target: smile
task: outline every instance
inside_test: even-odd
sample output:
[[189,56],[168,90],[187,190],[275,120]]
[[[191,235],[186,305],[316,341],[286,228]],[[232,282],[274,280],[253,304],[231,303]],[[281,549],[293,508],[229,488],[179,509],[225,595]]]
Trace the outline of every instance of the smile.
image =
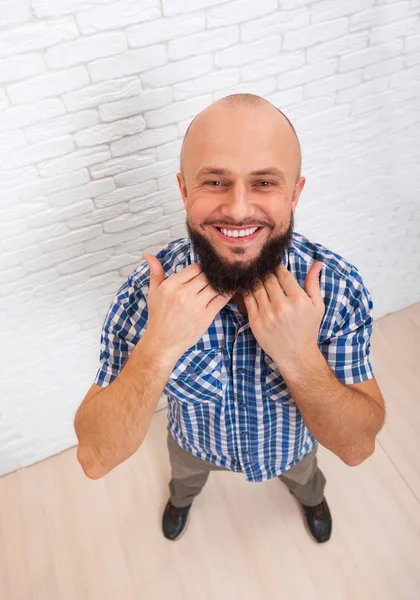
[[250,228],[234,229],[219,227],[214,226],[214,228],[220,238],[230,243],[243,243],[253,241],[259,234],[263,227],[254,227]]

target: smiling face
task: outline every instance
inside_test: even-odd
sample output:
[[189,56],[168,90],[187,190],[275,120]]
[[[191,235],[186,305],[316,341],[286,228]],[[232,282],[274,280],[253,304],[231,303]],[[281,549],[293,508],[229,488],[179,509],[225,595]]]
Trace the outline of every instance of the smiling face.
[[235,292],[242,294],[255,289],[282,262],[293,232],[293,215],[306,178],[299,176],[300,162],[299,146],[294,133],[284,116],[267,101],[258,106],[232,106],[219,101],[204,110],[191,125],[182,154],[182,171],[176,175],[187,213],[188,232],[203,269],[210,283],[219,293]]

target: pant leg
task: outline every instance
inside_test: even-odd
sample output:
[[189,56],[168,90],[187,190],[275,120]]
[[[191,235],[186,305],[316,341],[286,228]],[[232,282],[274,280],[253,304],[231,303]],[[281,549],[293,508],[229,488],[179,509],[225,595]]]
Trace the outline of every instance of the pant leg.
[[167,442],[172,475],[169,485],[171,503],[178,508],[185,507],[191,504],[194,499],[201,491],[208,479],[211,470],[228,470],[224,467],[220,467],[209,462],[196,457],[179,446],[168,429]]
[[326,479],[323,473],[318,466],[316,454],[318,449],[318,442],[313,449],[301,460],[287,471],[279,476],[280,480],[285,484],[296,498],[303,504],[307,506],[315,506],[321,502],[324,496],[324,491],[326,483]]

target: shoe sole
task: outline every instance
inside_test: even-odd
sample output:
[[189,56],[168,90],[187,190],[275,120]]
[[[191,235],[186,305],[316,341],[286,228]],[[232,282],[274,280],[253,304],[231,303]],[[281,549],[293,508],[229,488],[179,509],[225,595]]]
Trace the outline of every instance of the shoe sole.
[[174,538],[169,538],[164,535],[164,536],[167,540],[172,541],[174,542],[179,540],[182,537],[186,530],[188,526],[190,518],[190,514],[188,513],[185,524],[184,528],[178,536]]

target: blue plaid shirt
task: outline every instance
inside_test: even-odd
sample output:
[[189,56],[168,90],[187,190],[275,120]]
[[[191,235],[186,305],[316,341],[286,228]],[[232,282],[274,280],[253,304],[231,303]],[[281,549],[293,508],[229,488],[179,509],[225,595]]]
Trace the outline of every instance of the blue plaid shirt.
[[[236,472],[242,472],[249,482],[266,481],[287,471],[313,449],[317,442],[306,427],[301,414],[273,360],[259,346],[250,328],[248,319],[235,304],[228,303],[217,315],[204,336],[181,356],[175,365],[164,390],[168,400],[168,427],[176,442],[187,451],[197,457]],[[326,308],[318,335],[318,347],[338,379],[345,384],[359,382],[375,377],[369,358],[373,303],[357,269],[340,256],[320,244],[312,242],[295,231],[283,262],[303,289],[306,276],[315,261],[322,261],[320,287]],[[147,304],[150,277],[148,264],[144,263],[131,274],[115,295],[104,321],[101,337],[100,364],[94,382],[105,387],[118,376],[128,357],[146,329],[148,313]],[[156,254],[167,277],[199,260],[188,238],[182,238],[171,242]]]

